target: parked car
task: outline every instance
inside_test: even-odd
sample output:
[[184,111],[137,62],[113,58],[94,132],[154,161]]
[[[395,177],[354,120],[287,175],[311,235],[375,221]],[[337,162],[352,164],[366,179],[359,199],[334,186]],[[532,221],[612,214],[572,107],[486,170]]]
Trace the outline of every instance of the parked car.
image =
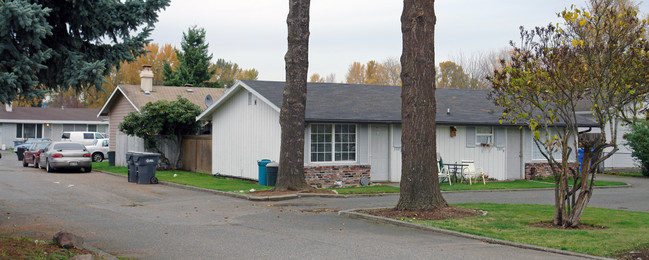
[[62,140],[64,140],[82,143],[84,145],[90,145],[96,140],[101,139],[105,139],[104,135],[98,132],[64,132],[62,135]]
[[19,161],[22,161],[23,159],[23,155],[24,151],[28,149],[31,145],[31,144],[35,142],[46,141],[51,141],[50,139],[44,138],[30,138],[25,141],[25,143],[18,145],[14,147],[14,151],[17,155]]
[[109,145],[109,139],[99,139],[94,141],[92,145],[88,145],[86,146],[87,150],[91,153],[93,163],[94,162],[102,162],[108,155],[107,156]]
[[83,172],[90,172],[92,168],[91,154],[81,142],[58,141],[60,142],[53,142],[44,149],[39,162],[41,168],[44,167],[49,172],[53,172],[61,169],[80,170]]
[[46,141],[44,142],[36,142],[32,143],[30,147],[23,153],[23,167],[27,167],[29,164],[33,164],[35,168],[39,168],[39,163],[41,152],[52,142]]

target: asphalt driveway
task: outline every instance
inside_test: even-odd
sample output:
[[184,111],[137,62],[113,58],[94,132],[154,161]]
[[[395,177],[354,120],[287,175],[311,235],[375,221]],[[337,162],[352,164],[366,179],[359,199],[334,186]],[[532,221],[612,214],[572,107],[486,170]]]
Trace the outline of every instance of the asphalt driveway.
[[[13,154],[3,151],[0,167],[0,233],[15,232],[36,237],[49,238],[57,231],[65,229],[85,237],[87,242],[117,256],[141,259],[235,259],[250,258],[273,259],[482,259],[567,259],[567,256],[486,243],[479,241],[385,224],[378,224],[338,216],[334,211],[341,209],[388,206],[394,206],[398,196],[365,197],[345,199],[304,198],[279,202],[254,202],[206,193],[160,185],[139,185],[126,182],[126,178],[98,173],[49,173],[35,168],[23,168]],[[552,191],[519,192],[448,193],[444,195],[450,203],[478,201],[551,204]],[[619,208],[647,211],[646,183],[640,182],[641,192],[635,188],[596,190],[591,206]]]

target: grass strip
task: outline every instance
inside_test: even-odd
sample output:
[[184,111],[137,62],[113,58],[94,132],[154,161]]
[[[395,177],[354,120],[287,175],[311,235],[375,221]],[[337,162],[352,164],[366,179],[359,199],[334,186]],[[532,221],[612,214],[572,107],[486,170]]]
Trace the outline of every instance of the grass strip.
[[[215,177],[208,174],[185,171],[175,170],[162,171],[158,170],[156,172],[156,177],[161,181],[181,184],[209,189],[229,192],[246,193],[250,192],[251,189],[258,190],[265,190],[272,189],[272,186],[266,186],[258,185],[256,181],[252,181],[222,177]],[[121,166],[108,166],[108,162],[93,162],[93,169],[101,171],[110,172],[125,175],[129,174],[127,167]]]
[[530,223],[551,222],[554,214],[554,206],[550,205],[475,203],[466,203],[453,205],[479,210],[487,211],[488,215],[459,219],[450,219],[434,221],[424,221],[408,219],[404,221],[488,237],[529,244],[600,256],[612,257],[625,252],[647,247],[649,243],[649,213],[588,207],[583,214],[582,223],[603,228],[587,230],[575,229],[560,229],[531,227]]
[[[508,181],[488,182],[484,184],[480,182],[470,185],[466,183],[454,183],[452,186],[447,183],[441,183],[439,188],[443,191],[453,191],[476,190],[496,190],[519,189],[548,188],[554,188],[554,183],[550,182],[519,180],[512,181]],[[369,194],[392,193],[399,193],[400,191],[399,187],[395,187],[387,185],[375,185],[373,186],[341,188],[332,188],[330,189],[335,190],[340,194]],[[627,184],[623,182],[596,181],[595,186],[622,186]]]

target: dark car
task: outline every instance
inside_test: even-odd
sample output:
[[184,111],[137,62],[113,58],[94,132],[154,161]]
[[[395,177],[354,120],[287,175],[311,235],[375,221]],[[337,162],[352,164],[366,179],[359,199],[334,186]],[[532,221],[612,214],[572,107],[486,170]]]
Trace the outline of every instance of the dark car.
[[58,142],[53,142],[45,148],[40,158],[40,166],[46,168],[47,172],[51,172],[62,169],[76,170],[80,170],[83,172],[90,172],[92,168],[91,154],[84,145],[78,142],[60,141]]
[[31,138],[27,140],[26,141],[26,142],[22,144],[18,145],[14,147],[14,150],[17,155],[19,161],[22,161],[24,151],[28,149],[31,145],[31,144],[35,142],[46,141],[51,141],[50,139],[44,138]]
[[35,168],[39,168],[39,162],[40,156],[42,152],[51,142],[47,141],[45,142],[36,142],[32,143],[30,147],[23,153],[23,167],[27,167],[29,164],[33,164]]

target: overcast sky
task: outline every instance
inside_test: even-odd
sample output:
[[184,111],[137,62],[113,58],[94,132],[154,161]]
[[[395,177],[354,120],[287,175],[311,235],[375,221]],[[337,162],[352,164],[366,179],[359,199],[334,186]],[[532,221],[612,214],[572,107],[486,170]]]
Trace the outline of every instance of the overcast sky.
[[[245,69],[254,68],[258,70],[260,80],[285,81],[284,58],[287,48],[287,34],[286,19],[288,12],[288,0],[172,0],[170,6],[160,13],[159,20],[152,35],[153,42],[160,44],[171,44],[179,49],[182,35],[192,25],[206,29],[206,37],[215,60],[221,58],[235,62]],[[370,60],[382,61],[390,57],[399,59],[401,51],[400,17],[402,9],[402,0],[312,0],[311,11],[309,58],[309,74],[318,73],[323,76],[335,73],[337,82],[344,81],[348,66],[355,61],[365,63]],[[580,7],[586,3],[582,0],[571,1],[563,0],[437,0],[435,6],[437,18],[436,32],[436,64],[462,53],[466,56],[500,50],[508,46],[509,41],[518,39],[520,25],[530,28],[558,22],[555,14],[574,4]],[[641,12],[646,16],[649,4],[641,3]]]

